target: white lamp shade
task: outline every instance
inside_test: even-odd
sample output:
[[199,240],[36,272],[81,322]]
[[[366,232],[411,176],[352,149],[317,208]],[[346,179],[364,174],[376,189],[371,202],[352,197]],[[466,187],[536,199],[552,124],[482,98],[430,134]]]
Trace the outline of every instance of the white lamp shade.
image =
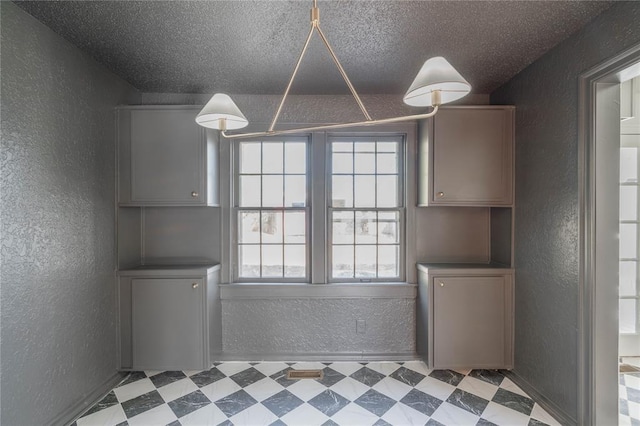
[[200,125],[204,127],[221,130],[220,119],[224,119],[226,123],[226,129],[231,130],[243,128],[248,125],[248,121],[241,111],[229,96],[221,93],[218,93],[213,96],[196,117],[195,121]]
[[423,65],[403,99],[406,104],[412,106],[432,106],[432,92],[440,90],[442,104],[454,101],[467,95],[471,91],[471,86],[453,67],[444,57],[434,57],[426,61]]

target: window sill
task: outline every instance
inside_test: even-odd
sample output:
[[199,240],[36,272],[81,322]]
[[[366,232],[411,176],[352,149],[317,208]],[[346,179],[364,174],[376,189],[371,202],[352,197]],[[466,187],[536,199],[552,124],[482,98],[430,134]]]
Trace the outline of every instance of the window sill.
[[253,299],[342,299],[348,298],[359,299],[415,299],[417,294],[417,284],[398,282],[390,283],[376,282],[374,283],[341,283],[319,284],[297,283],[237,283],[220,285],[220,296],[222,300]]

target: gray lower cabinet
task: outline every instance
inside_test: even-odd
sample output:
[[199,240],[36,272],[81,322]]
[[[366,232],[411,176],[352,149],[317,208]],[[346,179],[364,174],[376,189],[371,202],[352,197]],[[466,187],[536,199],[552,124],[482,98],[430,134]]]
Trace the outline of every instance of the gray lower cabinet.
[[120,342],[121,346],[120,367],[125,370],[190,370],[207,369],[211,365],[212,359],[221,349],[220,303],[218,290],[219,276],[219,267],[182,266],[169,267],[144,266],[119,272]]
[[430,368],[439,369],[474,368],[497,369],[509,369],[513,367],[513,269],[495,268],[488,265],[433,265],[427,264],[419,266],[418,351],[426,360]]

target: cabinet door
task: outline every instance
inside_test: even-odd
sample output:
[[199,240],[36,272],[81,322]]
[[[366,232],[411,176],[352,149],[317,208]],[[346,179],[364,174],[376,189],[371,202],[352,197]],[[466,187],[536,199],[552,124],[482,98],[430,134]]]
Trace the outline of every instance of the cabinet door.
[[513,200],[513,110],[509,108],[462,108],[458,109],[442,109],[433,119],[433,156],[432,203],[443,205],[511,205]]
[[511,338],[511,325],[510,280],[503,276],[461,277],[436,277],[432,280],[433,290],[433,337],[432,341],[433,357],[433,368],[510,368]]
[[203,279],[190,279],[147,278],[132,280],[132,337],[133,369],[179,370],[208,368],[205,363],[204,314],[204,291]]
[[131,202],[166,204],[203,204],[205,199],[205,138],[203,128],[194,122],[196,112],[189,110],[134,110],[131,119]]

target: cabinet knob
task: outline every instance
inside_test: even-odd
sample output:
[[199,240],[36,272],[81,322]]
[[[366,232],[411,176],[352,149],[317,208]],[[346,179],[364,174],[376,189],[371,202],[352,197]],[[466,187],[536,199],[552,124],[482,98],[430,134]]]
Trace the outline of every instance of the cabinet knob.
[[195,198],[199,196],[199,193],[196,191],[192,191],[191,194],[191,196]]
[[197,289],[199,286],[199,284],[197,283],[193,283],[192,286],[193,289]]
[[440,198],[444,196],[444,192],[438,192],[437,194],[437,198],[438,197]]
[[444,283],[443,282],[439,282],[439,285],[442,287],[444,287]]

